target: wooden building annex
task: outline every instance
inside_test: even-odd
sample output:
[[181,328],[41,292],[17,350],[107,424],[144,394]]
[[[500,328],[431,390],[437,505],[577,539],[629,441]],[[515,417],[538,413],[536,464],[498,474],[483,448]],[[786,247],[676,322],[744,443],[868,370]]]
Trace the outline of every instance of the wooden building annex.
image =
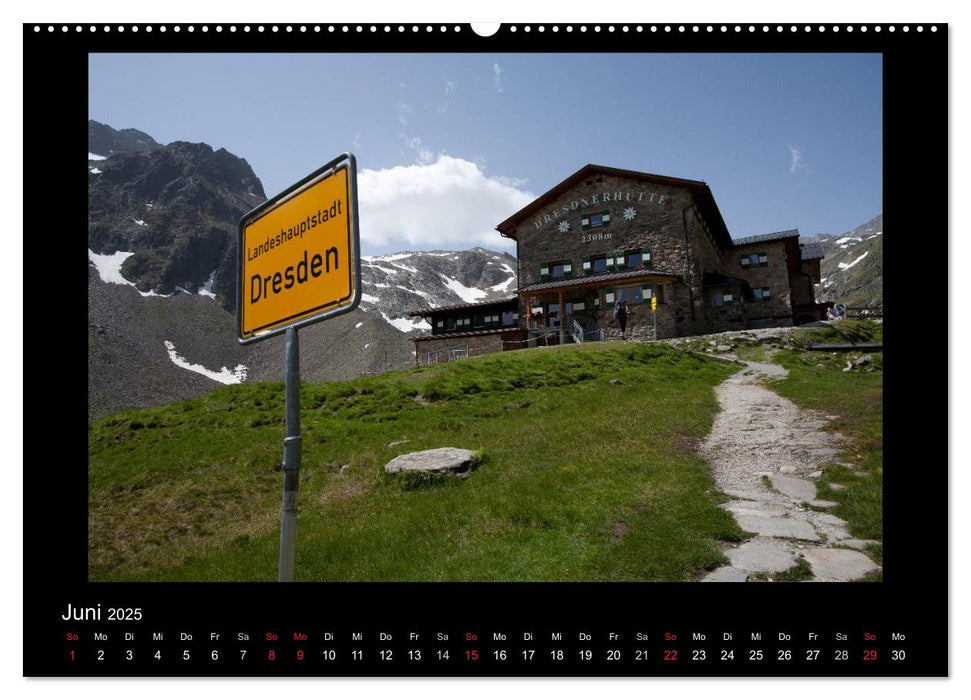
[[[584,342],[621,337],[613,312],[615,304],[627,300],[631,312],[627,328],[630,338],[649,340],[752,328],[787,326],[824,318],[825,305],[815,303],[813,285],[819,281],[820,246],[800,244],[796,229],[732,240],[707,183],[595,165],[587,165],[499,224],[498,233],[517,242],[518,296],[503,301],[413,312],[432,323],[432,335],[416,339],[416,353],[428,352],[433,338],[441,340],[455,311],[469,316],[469,333],[508,334],[509,343],[491,346],[499,350],[543,342]],[[479,314],[496,324],[496,310],[500,310],[499,326],[477,327],[474,320]],[[651,297],[656,298],[656,312],[651,310]]]

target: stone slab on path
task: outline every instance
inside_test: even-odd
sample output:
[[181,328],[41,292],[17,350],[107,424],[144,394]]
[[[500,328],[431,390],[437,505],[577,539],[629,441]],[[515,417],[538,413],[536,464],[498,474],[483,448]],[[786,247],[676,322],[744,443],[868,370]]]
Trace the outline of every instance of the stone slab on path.
[[851,538],[846,521],[836,516],[829,513],[813,511],[807,511],[802,516],[811,523],[818,534],[824,535],[828,543],[839,542]]
[[461,478],[466,478],[476,464],[478,459],[475,451],[451,447],[445,447],[399,455],[384,466],[387,473],[414,472],[423,472],[457,476]]
[[739,526],[742,530],[764,536],[803,540],[813,542],[820,542],[821,538],[808,522],[796,518],[768,517],[740,513],[736,513],[735,516]]
[[719,505],[724,509],[736,515],[753,515],[767,517],[780,517],[784,515],[788,512],[783,504],[760,501],[748,500],[740,500],[726,503]]
[[814,575],[813,580],[834,582],[854,580],[875,572],[881,568],[868,557],[857,551],[846,549],[831,549],[811,548],[804,551],[803,555],[811,567]]
[[726,552],[732,568],[751,573],[774,573],[788,570],[797,564],[797,558],[794,551],[780,542],[774,541],[765,542],[756,540],[752,540]]
[[729,566],[724,566],[712,571],[703,578],[701,582],[747,582],[748,575],[745,571]]
[[778,475],[771,475],[769,478],[774,488],[794,500],[804,502],[816,499],[816,488],[815,484],[807,480]]

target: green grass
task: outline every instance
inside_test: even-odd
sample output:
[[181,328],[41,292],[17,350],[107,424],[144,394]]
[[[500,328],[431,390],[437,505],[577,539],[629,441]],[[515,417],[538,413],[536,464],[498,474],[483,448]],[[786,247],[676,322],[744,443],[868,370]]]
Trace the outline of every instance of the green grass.
[[[724,562],[717,543],[743,539],[730,514],[715,506],[721,499],[704,464],[692,451],[709,430],[717,407],[712,388],[736,370],[734,366],[661,345],[600,343],[496,354],[428,368],[406,370],[355,381],[302,386],[303,464],[300,483],[296,567],[298,581],[688,581]],[[275,580],[278,554],[284,402],[282,384],[254,384],[221,388],[207,396],[158,409],[124,412],[89,425],[89,573],[91,580]],[[443,446],[480,450],[482,464],[467,479],[399,478],[384,474],[383,466],[397,454]]]
[[[840,455],[833,461],[852,465],[853,469],[834,463],[827,466],[817,483],[819,499],[836,501],[839,505],[829,511],[848,522],[851,534],[857,538],[882,540],[882,487],[883,465],[882,401],[883,391],[882,357],[881,353],[871,353],[872,362],[862,368],[847,372],[842,371],[847,361],[858,357],[863,353],[837,353],[780,351],[773,358],[789,370],[788,379],[773,383],[772,389],[801,406],[837,416],[827,427],[846,437]],[[857,334],[852,325],[877,326],[871,322],[846,321],[836,325]],[[843,484],[847,488],[840,490],[830,489],[829,483]]]
[[754,343],[748,343],[746,344],[741,344],[734,350],[734,354],[741,360],[745,360],[755,362],[766,362],[766,353],[765,349],[762,345]]
[[829,343],[848,342],[882,342],[882,325],[867,319],[846,319],[836,323],[806,331],[805,342]]
[[812,568],[805,559],[800,558],[796,565],[787,570],[771,574],[763,573],[756,573],[750,576],[751,581],[795,582],[811,580],[813,576]]

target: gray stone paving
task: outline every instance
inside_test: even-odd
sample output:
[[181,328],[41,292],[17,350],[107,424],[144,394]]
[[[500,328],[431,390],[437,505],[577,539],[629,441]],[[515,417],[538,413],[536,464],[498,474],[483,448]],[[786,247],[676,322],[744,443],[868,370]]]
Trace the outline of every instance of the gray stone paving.
[[703,582],[746,582],[748,577],[748,573],[730,566],[723,566],[709,573],[703,580]]
[[856,579],[878,571],[879,567],[867,556],[857,551],[848,549],[833,549],[816,548],[806,550],[803,555],[812,568],[814,576],[813,580],[820,581],[846,581]]
[[773,487],[785,495],[796,501],[813,501],[816,497],[816,487],[814,483],[807,480],[778,475],[774,475],[769,477]]
[[773,537],[765,540],[758,539],[749,541],[726,552],[732,567],[736,569],[751,573],[775,573],[788,570],[797,564],[796,550],[780,540]]
[[804,410],[764,386],[763,381],[786,376],[786,369],[774,364],[747,362],[745,367],[715,389],[721,409],[701,450],[721,491],[733,499],[721,507],[732,513],[742,530],[755,536],[747,542],[724,550],[731,564],[708,573],[703,582],[746,581],[751,573],[770,574],[786,571],[803,559],[812,567],[814,581],[848,581],[879,571],[880,567],[860,551],[873,541],[852,539],[845,521],[833,514],[808,507],[826,509],[839,504],[817,498],[816,479],[822,475],[821,467],[838,453],[839,435],[822,430],[835,417]]
[[765,536],[818,542],[822,541],[820,537],[809,522],[793,517],[765,517],[758,515],[752,515],[735,513],[735,517],[741,528],[745,531]]

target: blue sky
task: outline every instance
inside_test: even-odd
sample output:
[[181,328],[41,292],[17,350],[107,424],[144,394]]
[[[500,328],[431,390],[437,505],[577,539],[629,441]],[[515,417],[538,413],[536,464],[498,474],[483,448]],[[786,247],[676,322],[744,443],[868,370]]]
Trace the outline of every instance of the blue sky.
[[361,172],[361,229],[364,254],[476,245],[511,250],[493,226],[585,164],[594,163],[708,182],[733,237],[797,228],[804,234],[843,233],[882,212],[882,71],[880,55],[494,54],[452,55],[289,55],[100,54],[89,57],[89,116],[116,128],[141,128],[163,144],[175,140],[202,141],[247,159],[271,196],[344,150],[355,152]]

